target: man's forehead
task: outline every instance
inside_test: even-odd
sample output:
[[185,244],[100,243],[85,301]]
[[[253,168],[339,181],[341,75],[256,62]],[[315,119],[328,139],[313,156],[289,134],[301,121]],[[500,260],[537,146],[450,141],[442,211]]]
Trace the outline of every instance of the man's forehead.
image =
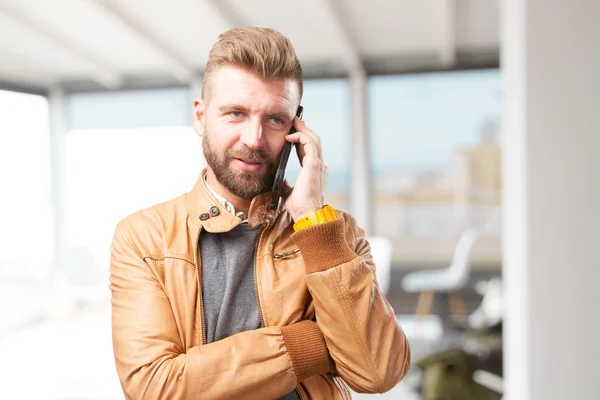
[[267,79],[248,71],[232,67],[222,67],[213,73],[210,84],[211,97],[219,103],[226,102],[256,101],[277,102],[286,107],[293,106],[300,103],[299,98],[299,89],[297,83],[292,79]]

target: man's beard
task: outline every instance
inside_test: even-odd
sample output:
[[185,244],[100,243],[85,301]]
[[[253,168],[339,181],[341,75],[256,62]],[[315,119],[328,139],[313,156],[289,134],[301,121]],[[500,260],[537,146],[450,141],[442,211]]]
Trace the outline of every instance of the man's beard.
[[[269,159],[263,152],[257,150],[253,150],[245,146],[237,150],[229,149],[225,154],[224,160],[219,158],[210,141],[208,133],[205,131],[202,142],[203,152],[207,163],[213,171],[218,182],[226,188],[230,193],[243,198],[250,199],[260,194],[271,190],[277,170],[278,160]],[[231,165],[231,161],[236,158],[240,158],[260,162],[266,164],[266,168],[263,172],[250,173],[239,170],[235,170]]]

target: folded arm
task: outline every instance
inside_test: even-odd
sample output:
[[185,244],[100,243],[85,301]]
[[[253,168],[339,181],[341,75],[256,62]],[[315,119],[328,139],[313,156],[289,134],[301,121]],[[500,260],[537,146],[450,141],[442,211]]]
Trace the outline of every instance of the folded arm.
[[314,375],[326,373],[330,370],[330,360],[322,333],[313,321],[304,321],[285,327],[269,327],[240,333],[220,341],[205,345],[185,349],[169,301],[158,281],[156,271],[139,254],[120,225],[116,230],[111,249],[112,328],[114,352],[118,375],[126,397],[130,399],[206,399],[229,398],[261,399],[283,395],[294,389],[299,381]]

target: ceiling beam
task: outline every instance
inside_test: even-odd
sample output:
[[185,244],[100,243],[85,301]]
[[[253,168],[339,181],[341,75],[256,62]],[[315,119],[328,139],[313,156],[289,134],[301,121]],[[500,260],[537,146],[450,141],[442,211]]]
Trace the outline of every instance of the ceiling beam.
[[2,76],[0,79],[0,91],[4,90],[9,91],[36,95],[47,96],[48,89],[45,87],[34,85],[15,83],[11,76]]
[[346,9],[347,6],[340,0],[322,0],[325,9],[334,25],[342,44],[343,50],[343,61],[350,74],[358,73],[360,74],[364,74],[364,69],[354,35],[354,33],[350,25],[349,18]]
[[0,3],[0,10],[4,13],[6,17],[11,19],[25,28],[47,39],[54,45],[61,48],[92,67],[90,78],[101,85],[106,88],[117,88],[120,84],[121,78],[118,72],[90,53],[84,48],[72,42],[70,38],[57,31],[37,18],[31,16],[30,14],[11,3],[4,1]]
[[440,7],[441,16],[440,33],[440,45],[439,50],[441,65],[445,67],[450,67],[454,65],[456,61],[457,46],[456,42],[457,36],[457,7],[456,0],[443,0],[438,3]]
[[160,55],[168,66],[167,72],[176,79],[185,84],[189,83],[195,75],[194,69],[185,61],[167,44],[163,41],[149,29],[142,24],[133,16],[128,12],[117,2],[113,0],[95,0],[104,10],[116,20],[145,41]]
[[228,1],[224,0],[207,0],[206,3],[208,3],[222,18],[231,28],[242,27],[246,26],[247,24],[237,11],[230,5]]

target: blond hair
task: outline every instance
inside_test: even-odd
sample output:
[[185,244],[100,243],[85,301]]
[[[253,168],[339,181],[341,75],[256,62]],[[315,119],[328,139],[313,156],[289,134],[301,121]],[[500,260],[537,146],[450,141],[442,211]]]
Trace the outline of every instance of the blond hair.
[[289,39],[276,30],[269,28],[249,27],[245,28],[235,28],[222,33],[210,51],[206,68],[203,79],[202,97],[206,99],[206,93],[210,91],[209,84],[211,74],[220,67],[229,66],[241,68],[252,72],[266,79],[292,79],[297,83],[301,98],[303,90],[303,79],[302,68]]

